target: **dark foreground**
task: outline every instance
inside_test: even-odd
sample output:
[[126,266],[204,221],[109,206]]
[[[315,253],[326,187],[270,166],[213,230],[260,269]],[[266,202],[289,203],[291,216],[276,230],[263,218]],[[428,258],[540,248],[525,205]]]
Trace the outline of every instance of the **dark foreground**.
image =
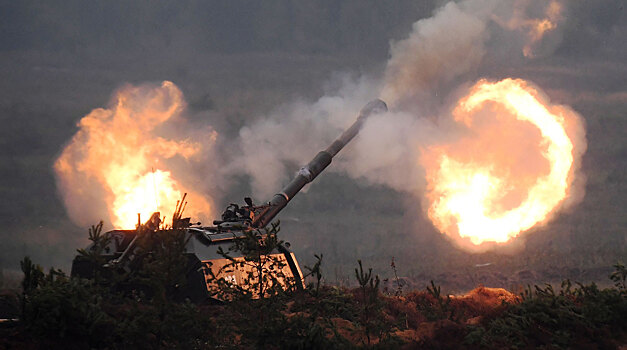
[[0,318],[20,318],[20,321],[0,322],[0,349],[51,349],[124,348],[243,349],[344,349],[348,348],[419,349],[466,349],[539,348],[616,349],[627,343],[627,290],[625,284],[627,270],[619,263],[611,277],[614,287],[602,289],[593,284],[583,285],[565,281],[559,289],[548,285],[530,287],[518,295],[503,289],[479,287],[464,296],[448,296],[433,283],[423,291],[411,291],[380,289],[378,278],[360,267],[354,271],[360,287],[351,289],[322,285],[319,264],[309,271],[311,282],[305,291],[274,292],[259,300],[253,299],[247,294],[233,294],[231,303],[200,305],[170,300],[166,289],[157,282],[152,286],[157,292],[149,297],[142,293],[117,292],[87,280],[69,278],[56,269],[44,275],[39,268],[26,259],[22,262],[25,275],[23,286],[25,293],[5,291],[0,300]]

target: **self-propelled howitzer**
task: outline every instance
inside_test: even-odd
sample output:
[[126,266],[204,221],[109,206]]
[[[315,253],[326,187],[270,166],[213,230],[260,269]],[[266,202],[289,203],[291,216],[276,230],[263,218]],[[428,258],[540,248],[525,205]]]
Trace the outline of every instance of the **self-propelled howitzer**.
[[263,228],[270,222],[305,185],[313,181],[324,169],[330,165],[334,156],[358,134],[366,118],[373,114],[381,113],[387,111],[387,105],[382,101],[378,99],[372,101],[362,108],[356,121],[347,129],[326,149],[320,152],[305,166],[300,169],[294,179],[270,200],[267,206],[252,222],[252,226],[256,228]]
[[[216,279],[222,279],[234,284],[242,285],[249,275],[251,267],[246,264],[232,264],[233,261],[245,261],[244,256],[236,251],[229,253],[230,260],[216,251],[221,247],[224,252],[237,240],[246,237],[246,233],[256,230],[262,231],[268,225],[305,185],[311,182],[331,163],[334,156],[356,136],[369,116],[387,111],[387,105],[379,99],[370,102],[362,108],[355,122],[347,129],[328,147],[319,153],[306,165],[299,170],[293,180],[288,184],[268,202],[256,207],[250,198],[245,198],[246,205],[229,204],[223,213],[221,219],[213,221],[213,226],[190,225],[188,219],[181,219],[177,217],[181,212],[178,207],[173,222],[175,229],[184,229],[186,236],[184,254],[188,261],[184,281],[175,294],[180,299],[188,298],[195,302],[202,302],[213,297]],[[155,213],[145,225],[138,225],[137,230],[115,230],[107,232],[106,236],[110,238],[105,248],[97,247],[106,262],[105,267],[118,270],[122,269],[129,273],[142,263],[135,261],[146,255],[137,252],[137,241],[144,235],[149,235],[159,232],[159,214]],[[294,254],[283,244],[278,244],[275,250],[266,255],[267,259],[277,262],[284,280],[294,280],[297,288],[303,288],[303,276]],[[101,268],[94,265],[94,260],[80,254],[73,260],[72,275],[89,278],[93,278]],[[231,268],[227,269],[222,268],[227,264],[231,264]],[[95,250],[94,244],[86,250]]]

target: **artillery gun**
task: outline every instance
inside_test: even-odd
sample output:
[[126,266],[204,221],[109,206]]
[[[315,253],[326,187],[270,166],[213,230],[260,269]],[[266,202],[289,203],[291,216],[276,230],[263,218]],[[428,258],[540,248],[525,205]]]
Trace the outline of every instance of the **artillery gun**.
[[[221,268],[230,261],[244,260],[243,256],[232,256],[230,260],[217,252],[220,247],[225,251],[237,240],[245,237],[247,232],[264,229],[297,194],[304,186],[312,181],[331,163],[334,156],[358,134],[365,120],[371,115],[387,111],[387,105],[377,98],[365,105],[361,110],[355,122],[347,129],[328,147],[319,153],[306,165],[299,170],[293,180],[288,184],[268,202],[262,205],[255,206],[250,198],[244,198],[246,205],[229,204],[222,214],[220,220],[214,220],[212,226],[203,226],[199,224],[191,224],[189,218],[181,218],[184,207],[184,198],[179,203],[173,216],[172,229],[185,231],[185,256],[188,261],[185,273],[185,281],[176,292],[176,297],[180,299],[187,298],[194,302],[204,302],[212,297],[213,284],[216,278],[225,278],[233,284],[241,283],[248,272],[246,267],[230,270],[227,276]],[[138,263],[136,253],[138,239],[143,235],[153,234],[160,230],[161,219],[159,213],[154,213],[143,226],[139,221],[136,230],[113,230],[104,234],[110,238],[102,251],[101,258],[106,261],[103,267],[121,269],[131,272]],[[283,276],[296,282],[296,288],[303,288],[303,276],[295,255],[283,244],[279,244],[269,255],[274,259],[281,262]],[[77,255],[73,261],[71,274],[78,277],[93,278],[97,267],[94,262],[83,255]],[[86,251],[94,248],[93,243]]]

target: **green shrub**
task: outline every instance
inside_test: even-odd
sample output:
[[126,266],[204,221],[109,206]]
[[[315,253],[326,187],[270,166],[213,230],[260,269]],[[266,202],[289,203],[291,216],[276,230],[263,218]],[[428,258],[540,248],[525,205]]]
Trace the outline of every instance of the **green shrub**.
[[114,321],[103,309],[103,291],[86,280],[74,279],[69,279],[57,271],[52,270],[49,274],[45,276],[45,280],[38,288],[25,291],[25,303],[22,321],[26,328],[34,335],[38,337],[53,339],[70,339],[74,342],[86,344],[92,347],[97,347],[111,342],[114,326]]
[[522,302],[509,306],[504,313],[486,321],[480,326],[470,328],[465,342],[491,348],[511,347],[526,348],[550,347],[555,348],[570,348],[587,344],[595,344],[601,347],[614,347],[613,340],[625,335],[627,328],[627,298],[616,288],[599,289],[594,283],[587,285],[579,284],[575,287],[567,280],[562,283],[561,291],[557,292],[550,285],[530,287],[522,294]]

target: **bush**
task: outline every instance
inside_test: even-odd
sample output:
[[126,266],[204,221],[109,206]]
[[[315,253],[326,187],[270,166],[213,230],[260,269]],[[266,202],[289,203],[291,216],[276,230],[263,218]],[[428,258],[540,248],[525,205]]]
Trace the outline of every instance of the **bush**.
[[69,279],[63,274],[57,271],[52,270],[49,274],[45,275],[37,288],[30,287],[24,290],[24,303],[22,319],[24,325],[34,336],[56,340],[65,339],[70,339],[75,343],[83,344],[93,347],[103,346],[111,342],[114,326],[114,321],[103,309],[103,291],[87,281],[78,279]]
[[524,292],[520,303],[510,305],[504,313],[486,321],[483,325],[472,329],[466,338],[466,342],[491,348],[510,347],[534,348],[541,347],[570,348],[587,344],[595,344],[611,348],[613,340],[625,335],[627,328],[627,299],[618,289],[610,288],[601,290],[593,283],[589,285],[579,284],[575,287],[567,280],[562,283],[561,291],[557,292],[550,285],[530,287]]
[[[425,348],[567,348],[580,347],[615,348],[617,340],[627,337],[627,294],[625,289],[626,269],[622,264],[615,264],[615,271],[610,277],[615,287],[600,290],[596,284],[583,285],[565,280],[558,291],[549,285],[529,287],[518,297],[502,289],[480,287],[463,297],[447,296],[433,281],[425,290],[386,296],[379,291],[379,278],[359,261],[354,273],[358,286],[353,289],[324,285],[322,273],[322,255],[316,256],[317,262],[308,271],[307,277],[314,281],[305,290],[276,288],[284,276],[275,274],[280,268],[269,268],[274,262],[263,259],[281,242],[277,237],[278,223],[267,231],[253,232],[222,253],[225,258],[236,251],[246,257],[244,261],[232,259],[233,264],[251,264],[256,272],[248,276],[249,288],[234,288],[223,280],[221,293],[230,295],[230,301],[219,304],[197,305],[176,299],[176,284],[180,284],[185,264],[185,236],[181,230],[157,231],[139,241],[135,254],[139,262],[131,273],[105,274],[96,269],[92,280],[69,278],[61,271],[52,269],[47,273],[27,257],[21,262],[24,277],[21,300],[22,328],[18,331],[19,347],[2,339],[7,337],[0,328],[0,347],[84,348],[277,349],[302,349],[399,348],[404,345]],[[94,245],[83,254],[94,261],[101,261],[102,242],[107,239],[98,224],[89,231]]]

